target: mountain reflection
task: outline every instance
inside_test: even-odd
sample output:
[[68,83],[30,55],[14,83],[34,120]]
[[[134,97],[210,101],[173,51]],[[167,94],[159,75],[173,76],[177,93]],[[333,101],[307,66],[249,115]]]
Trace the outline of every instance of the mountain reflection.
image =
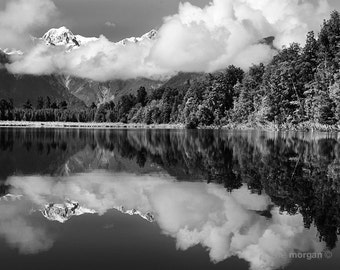
[[[90,209],[99,214],[103,214],[110,209],[120,207],[127,209],[135,209],[141,213],[152,213],[163,233],[176,239],[177,247],[184,250],[196,245],[201,245],[207,248],[212,261],[217,262],[224,260],[232,256],[237,256],[249,262],[252,269],[273,269],[286,265],[289,260],[289,253],[298,250],[304,252],[321,252],[326,246],[316,238],[317,232],[314,227],[309,230],[305,229],[302,216],[280,213],[278,207],[272,207],[272,203],[268,195],[251,193],[245,185],[229,193],[221,185],[198,182],[179,182],[171,177],[164,175],[139,176],[130,174],[112,173],[101,171],[62,177],[22,176],[10,177],[7,182],[11,187],[11,193],[20,194],[38,209],[43,209],[45,205],[55,202],[61,203],[67,199],[71,199],[78,202],[85,209]],[[16,243],[21,251],[28,248],[20,246],[31,244],[30,252],[41,250],[41,246],[37,245],[38,239],[32,239],[28,242],[19,239]],[[3,228],[5,223],[12,224],[11,215],[3,220],[1,211],[0,216],[0,227]],[[9,243],[13,242],[12,235],[5,230],[0,230]],[[41,237],[42,228],[34,228],[40,233],[33,234],[29,237]],[[269,209],[271,215],[270,219],[260,214]],[[23,229],[19,227],[11,230]]]
[[[322,250],[325,246],[330,249],[335,248],[340,230],[340,139],[337,134],[313,133],[287,133],[249,132],[162,130],[100,130],[0,129],[0,183],[0,194],[7,194],[10,190],[23,195],[40,209],[50,203],[64,203],[66,199],[78,201],[82,206],[103,214],[109,209],[122,206],[126,209],[135,209],[144,214],[152,212],[164,233],[175,238],[179,248],[183,249],[199,244],[209,249],[212,261],[219,261],[234,255],[249,261],[255,269],[276,268],[288,262],[278,255],[294,250]],[[0,212],[1,228],[3,220]],[[261,255],[261,260],[253,260]]]

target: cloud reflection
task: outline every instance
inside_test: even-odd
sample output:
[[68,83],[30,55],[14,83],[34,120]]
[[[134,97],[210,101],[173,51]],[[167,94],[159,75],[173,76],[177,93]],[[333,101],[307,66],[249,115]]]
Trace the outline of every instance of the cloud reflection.
[[104,214],[107,210],[121,206],[127,209],[136,209],[142,213],[149,212],[153,214],[163,233],[176,239],[177,248],[184,250],[196,245],[201,245],[208,249],[212,262],[219,262],[233,256],[237,256],[249,262],[251,269],[274,269],[286,265],[289,261],[288,255],[295,250],[306,252],[311,251],[318,252],[324,249],[324,244],[318,241],[316,228],[305,230],[302,215],[281,214],[275,206],[271,211],[271,218],[258,214],[271,208],[270,198],[265,195],[251,194],[246,186],[229,193],[220,185],[190,182],[177,182],[168,176],[161,175],[141,176],[129,174],[111,174],[101,171],[58,178],[37,176],[21,177],[12,177],[7,181],[13,188],[12,192],[23,195],[40,207],[51,202],[60,202],[70,199],[74,200],[84,207],[94,210],[100,214]]

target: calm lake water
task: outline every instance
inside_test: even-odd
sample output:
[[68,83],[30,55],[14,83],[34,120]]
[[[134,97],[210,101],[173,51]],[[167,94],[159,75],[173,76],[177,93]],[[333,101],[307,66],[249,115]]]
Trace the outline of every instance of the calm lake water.
[[2,269],[206,269],[338,269],[340,265],[340,250],[338,246],[340,227],[340,134],[312,133],[289,133],[165,130],[111,130],[23,129],[1,128],[0,133],[0,255]]

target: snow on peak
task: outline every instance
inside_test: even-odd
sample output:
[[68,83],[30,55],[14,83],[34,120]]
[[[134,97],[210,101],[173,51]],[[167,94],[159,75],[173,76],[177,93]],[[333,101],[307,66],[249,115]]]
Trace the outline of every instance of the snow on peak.
[[97,41],[99,39],[95,37],[84,37],[80,35],[76,35],[75,37],[78,42],[80,45],[84,45],[89,42]]
[[75,35],[67,28],[63,26],[59,28],[53,28],[48,31],[43,35],[42,39],[45,40],[48,45],[52,45],[56,46],[63,45],[71,45],[78,46],[80,45],[76,39]]
[[119,44],[126,45],[132,43],[138,43],[147,40],[154,40],[156,39],[158,35],[158,31],[154,29],[152,29],[152,30],[148,32],[140,37],[134,37],[126,38],[117,43]]
[[157,38],[158,32],[157,30],[153,29],[152,30],[145,34],[140,38],[144,39],[147,38],[151,40],[153,40]]
[[98,40],[98,38],[92,37],[88,38],[80,35],[74,35],[69,29],[64,26],[63,26],[59,28],[53,28],[48,31],[44,34],[42,38],[46,43],[47,45],[58,46],[64,46],[72,48],[75,48],[85,44],[89,42]]
[[[64,26],[58,28],[53,28],[48,31],[44,34],[42,38],[46,43],[47,45],[58,46],[65,46],[69,49],[71,49],[79,47],[90,42],[96,41],[99,39],[95,37],[84,37],[80,35],[74,35],[69,29]],[[157,30],[153,29],[140,37],[134,37],[126,38],[116,43],[118,44],[125,45],[133,43],[136,44],[148,40],[154,40],[157,38],[158,34]]]

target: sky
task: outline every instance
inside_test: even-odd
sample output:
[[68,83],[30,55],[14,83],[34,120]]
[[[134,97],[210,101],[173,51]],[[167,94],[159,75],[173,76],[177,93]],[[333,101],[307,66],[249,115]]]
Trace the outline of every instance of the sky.
[[[65,26],[70,29],[73,33],[91,37],[93,36],[97,37],[102,34],[113,41],[118,41],[124,38],[132,36],[140,36],[154,28],[158,28],[162,25],[163,17],[174,14],[178,11],[180,0],[53,0],[53,1],[59,12],[57,19],[51,21],[48,25],[35,30],[33,34],[40,37],[50,28],[54,27]],[[210,0],[189,0],[193,4],[202,7],[208,4]],[[6,3],[10,2],[10,0],[0,0],[0,10],[5,7]]]
[[[12,73],[21,74],[45,75],[58,73],[100,81],[141,77],[160,79],[165,79],[179,72],[212,72],[223,69],[229,65],[234,65],[246,70],[254,64],[268,63],[277,52],[271,45],[260,41],[267,37],[274,36],[274,48],[281,48],[295,42],[304,45],[307,33],[311,31],[318,32],[324,19],[329,18],[330,12],[335,9],[340,9],[339,0],[191,0],[184,2],[175,0],[0,0],[0,48],[15,48],[24,51],[24,56],[15,58],[6,68]],[[89,37],[98,37],[98,39],[71,51],[64,48],[47,47],[43,42],[32,45],[32,40],[29,36],[41,37],[49,28],[65,26],[74,33]],[[124,38],[142,35],[154,28],[158,31],[157,38],[125,46],[114,43]]]
[[[132,36],[140,36],[154,28],[158,28],[162,25],[163,17],[173,14],[177,12],[180,0],[95,0],[55,0],[54,2],[69,25],[69,27],[72,31],[85,36],[98,36],[102,33],[111,40],[116,41]],[[203,6],[207,4],[210,0],[191,0],[194,5]],[[111,26],[106,25],[105,22],[112,22]]]
[[[154,28],[158,28],[162,25],[163,17],[177,13],[180,0],[91,0],[53,0],[59,12],[59,18],[50,22],[48,26],[35,30],[33,34],[41,37],[45,31],[52,27],[65,26],[72,30],[76,34],[80,34],[84,36],[98,36],[102,34],[113,41],[118,41],[124,38],[132,36],[140,36],[145,33]],[[209,0],[182,0],[182,2],[189,2],[196,6],[203,7],[211,2]],[[328,0],[333,9],[340,9],[340,0]],[[9,0],[0,0],[0,9],[2,9]]]

